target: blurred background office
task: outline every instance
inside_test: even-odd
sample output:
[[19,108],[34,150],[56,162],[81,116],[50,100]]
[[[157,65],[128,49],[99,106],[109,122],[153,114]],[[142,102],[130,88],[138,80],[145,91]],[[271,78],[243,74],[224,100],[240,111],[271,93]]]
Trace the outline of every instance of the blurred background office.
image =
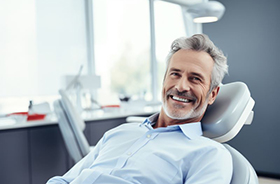
[[[280,37],[280,24],[278,20],[280,16],[280,1],[276,0],[265,1],[257,0],[236,1],[218,0],[225,6],[226,10],[222,18],[217,22],[198,25],[191,22],[182,10],[181,4],[158,0],[61,0],[1,0],[0,8],[0,114],[27,111],[30,99],[34,104],[45,102],[52,104],[54,100],[58,98],[58,90],[67,86],[66,76],[75,76],[79,73],[84,76],[92,76],[97,77],[95,89],[82,91],[84,99],[89,95],[101,105],[120,104],[120,96],[127,96],[134,100],[142,100],[151,104],[158,103],[161,98],[161,88],[165,67],[165,58],[174,39],[183,36],[189,36],[197,31],[207,34],[216,45],[223,50],[228,57],[229,75],[224,78],[224,83],[242,81],[247,84],[256,103],[254,108],[255,114],[252,125],[243,128],[237,137],[229,143],[242,153],[252,164],[260,176],[280,178],[280,149],[279,142],[280,121],[278,116],[279,96],[280,85],[278,81],[280,77],[279,49]],[[52,165],[42,169],[40,165],[48,165],[47,161],[36,164],[43,152],[48,152],[54,160],[61,150],[52,153],[52,145],[59,142],[61,138],[56,127],[44,126],[38,132],[36,127],[31,129],[0,129],[0,149],[3,154],[1,161],[10,159],[7,155],[15,154],[15,162],[28,167],[18,166],[21,178],[21,183],[40,183],[57,171],[62,173],[71,166],[70,162],[53,170]],[[1,172],[7,167],[0,163],[0,182],[16,179],[7,177],[7,172]],[[15,146],[18,140],[14,137],[18,133],[27,139],[19,147]],[[43,139],[52,139],[50,145],[38,141],[34,143],[34,137],[39,136]],[[84,100],[81,104],[82,108],[89,108],[93,105]],[[190,5],[202,1],[186,0]],[[47,129],[54,133],[51,138]],[[36,146],[44,148],[41,153]],[[153,15],[151,19],[151,5],[153,9]],[[7,147],[7,142],[12,144]]]

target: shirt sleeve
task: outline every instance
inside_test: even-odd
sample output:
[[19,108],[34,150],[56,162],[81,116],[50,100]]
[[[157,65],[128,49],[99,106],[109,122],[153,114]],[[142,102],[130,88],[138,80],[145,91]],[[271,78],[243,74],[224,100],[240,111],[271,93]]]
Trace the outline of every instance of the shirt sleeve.
[[191,166],[187,175],[185,179],[185,183],[183,184],[194,184],[192,183],[199,184],[230,184],[231,179],[233,170],[232,159],[231,155],[227,149],[223,147],[219,147],[217,148],[213,148],[200,154],[196,154],[192,162]]
[[46,184],[68,184],[73,181],[76,177],[78,177],[83,170],[89,168],[95,160],[96,159],[98,155],[104,140],[104,135],[103,137],[97,144],[92,151],[76,164],[66,173],[62,176],[56,176],[48,180]]

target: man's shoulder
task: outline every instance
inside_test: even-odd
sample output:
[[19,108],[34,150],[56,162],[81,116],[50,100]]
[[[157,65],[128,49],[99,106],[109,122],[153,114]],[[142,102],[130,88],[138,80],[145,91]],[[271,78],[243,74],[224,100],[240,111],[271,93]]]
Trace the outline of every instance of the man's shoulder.
[[223,146],[223,144],[216,141],[207,137],[201,136],[200,135],[199,139],[195,140],[199,142],[200,142],[202,146],[208,149],[215,149],[227,152],[229,151]]
[[109,135],[113,134],[120,133],[132,132],[139,131],[140,127],[139,129],[140,123],[133,123],[129,122],[131,123],[124,123],[118,126],[107,131],[106,134]]
[[140,125],[140,123],[133,122],[129,122],[129,123],[126,122],[122,124],[110,130],[113,130],[111,131],[122,130],[130,130],[136,128],[138,128]]

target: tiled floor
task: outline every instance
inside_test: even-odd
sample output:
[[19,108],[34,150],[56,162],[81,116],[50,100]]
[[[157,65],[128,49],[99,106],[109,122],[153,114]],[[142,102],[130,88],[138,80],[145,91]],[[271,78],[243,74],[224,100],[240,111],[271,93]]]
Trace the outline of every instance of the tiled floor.
[[263,177],[259,177],[259,184],[280,184],[280,180],[276,179],[272,179]]

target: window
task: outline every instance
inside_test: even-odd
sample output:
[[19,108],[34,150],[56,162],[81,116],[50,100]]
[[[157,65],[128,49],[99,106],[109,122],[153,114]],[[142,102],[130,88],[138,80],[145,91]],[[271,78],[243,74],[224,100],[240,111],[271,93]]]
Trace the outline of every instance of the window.
[[119,103],[119,94],[126,95],[133,97],[144,98],[147,100],[151,100],[151,85],[150,62],[150,42],[149,19],[149,5],[147,0],[93,0],[94,24],[95,52],[96,74],[101,76],[101,89],[98,90],[98,101],[103,104]]
[[51,96],[58,94],[58,90],[63,87],[63,82],[62,77],[65,75],[74,75],[78,73],[80,65],[84,65],[84,70],[86,71],[87,54],[86,52],[85,21],[84,5],[83,1],[69,0],[15,0],[11,1],[7,0],[0,1],[0,69],[0,113],[26,110],[30,100],[43,100],[56,98]]

